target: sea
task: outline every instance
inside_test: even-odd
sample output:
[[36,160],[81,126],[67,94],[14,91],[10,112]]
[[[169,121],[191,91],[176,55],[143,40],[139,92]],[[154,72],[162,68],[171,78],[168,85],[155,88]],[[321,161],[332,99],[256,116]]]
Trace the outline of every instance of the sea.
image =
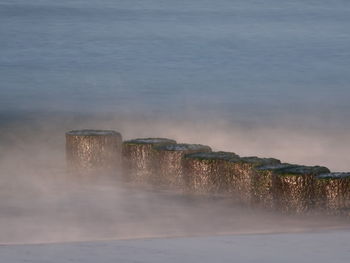
[[[214,0],[30,0],[0,0],[0,119],[2,134],[15,133],[39,121],[41,126],[27,128],[26,135],[31,131],[37,134],[47,125],[62,133],[68,129],[83,128],[108,128],[123,131],[124,138],[161,136],[172,137],[184,142],[209,143],[216,150],[233,151],[241,155],[254,155],[279,158],[283,161],[312,165],[325,165],[336,171],[350,170],[350,136],[348,131],[350,126],[350,2],[345,0]],[[4,134],[1,141],[9,141]]]

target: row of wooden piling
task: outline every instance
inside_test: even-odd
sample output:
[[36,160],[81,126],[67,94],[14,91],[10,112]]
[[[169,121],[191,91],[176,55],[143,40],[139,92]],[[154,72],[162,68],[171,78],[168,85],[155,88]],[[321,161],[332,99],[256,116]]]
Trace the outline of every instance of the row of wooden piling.
[[76,172],[84,172],[95,170],[123,171],[119,174],[120,179],[143,185],[151,185],[164,188],[175,189],[192,194],[205,194],[225,196],[229,196],[242,204],[261,207],[286,213],[299,214],[321,212],[328,214],[345,215],[350,215],[350,173],[331,173],[328,168],[319,166],[305,166],[285,163],[273,158],[241,157],[234,153],[228,152],[213,152],[209,146],[197,144],[180,144],[173,140],[164,138],[145,138],[123,141],[120,133],[113,131],[88,130],[66,132],[66,144],[67,160],[69,169]]

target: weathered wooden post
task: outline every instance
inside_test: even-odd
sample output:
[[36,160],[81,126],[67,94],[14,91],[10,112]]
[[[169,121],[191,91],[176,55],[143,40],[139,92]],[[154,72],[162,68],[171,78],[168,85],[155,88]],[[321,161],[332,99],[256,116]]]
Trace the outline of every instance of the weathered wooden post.
[[251,204],[253,199],[254,191],[254,180],[256,180],[257,167],[265,165],[273,165],[280,164],[279,160],[271,158],[245,157],[240,157],[234,153],[224,152],[209,152],[207,153],[196,153],[185,155],[184,159],[185,177],[190,191],[197,193],[211,193],[229,196],[233,196],[236,201],[246,204]]
[[281,161],[273,158],[261,158],[253,156],[254,157],[243,157],[238,159],[234,159],[230,160],[230,176],[228,177],[229,181],[227,182],[228,186],[229,193],[242,203],[245,204],[252,205],[254,202],[254,196],[257,194],[254,192],[254,188],[257,178],[256,176],[258,167],[269,165],[280,165]]
[[274,170],[275,174],[273,185],[274,199],[277,209],[284,213],[294,213],[298,214],[310,212],[314,209],[315,199],[315,176],[325,173],[330,173],[329,168],[317,166],[311,166],[291,165],[285,167],[276,169]]
[[343,215],[350,216],[350,173],[326,173],[320,175],[316,177],[316,209],[324,212],[331,215]]
[[122,137],[120,133],[110,130],[89,130],[74,130],[66,133],[66,155],[68,168],[71,172],[82,173],[86,173],[100,171],[111,171],[121,168],[121,155]]
[[155,163],[156,163],[154,147],[157,146],[176,143],[176,141],[170,139],[162,138],[139,138],[131,140],[125,141],[124,140],[122,149],[124,173],[128,181],[140,183],[152,183],[156,177],[156,170]]
[[162,186],[173,188],[179,188],[183,190],[185,187],[184,175],[183,158],[187,154],[198,152],[210,152],[211,148],[208,146],[197,144],[169,144],[155,147],[157,162],[158,176],[156,184]]
[[230,160],[235,159],[239,159],[239,156],[234,153],[226,152],[197,152],[199,153],[186,154],[183,159],[184,173],[184,178],[186,186],[190,192],[203,194],[207,194],[209,193],[219,195],[226,194],[229,190],[229,182],[231,179],[231,165]]
[[254,174],[252,184],[252,204],[265,209],[270,210],[275,210],[274,193],[274,188],[273,190],[274,182],[274,177],[276,176],[274,171],[278,169],[291,166],[289,164],[282,163],[284,164],[278,164],[266,165],[258,167],[257,168]]

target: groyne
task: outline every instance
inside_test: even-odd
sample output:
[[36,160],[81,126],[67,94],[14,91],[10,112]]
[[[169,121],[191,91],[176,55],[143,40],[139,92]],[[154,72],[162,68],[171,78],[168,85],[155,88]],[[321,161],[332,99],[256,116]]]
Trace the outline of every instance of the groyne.
[[116,131],[94,130],[74,130],[66,133],[66,151],[68,168],[73,172],[81,173],[96,169],[118,169],[124,171],[119,179],[138,185],[150,185],[156,187],[182,191],[184,193],[198,195],[224,196],[242,204],[290,214],[322,213],[330,215],[350,216],[350,173],[332,173],[328,168],[320,166],[308,166],[284,163],[275,158],[242,157],[232,152],[213,152],[210,146],[198,144],[178,143],[174,140],[166,138],[139,138],[122,142],[122,135]]

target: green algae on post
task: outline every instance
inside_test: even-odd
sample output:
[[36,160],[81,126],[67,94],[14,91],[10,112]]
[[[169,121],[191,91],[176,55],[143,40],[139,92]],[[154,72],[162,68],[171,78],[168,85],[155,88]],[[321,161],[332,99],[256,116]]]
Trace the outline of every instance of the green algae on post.
[[153,147],[163,145],[176,143],[176,141],[170,139],[164,138],[140,138],[136,139],[130,140],[123,142],[122,152],[123,158],[123,164],[125,176],[128,181],[142,183],[151,183],[155,176],[156,171],[155,164],[156,160],[154,155],[155,153]]
[[159,185],[171,187],[184,189],[186,183],[184,180],[184,176],[183,157],[187,154],[199,152],[211,152],[211,147],[199,144],[169,144],[167,145],[156,146],[155,149],[157,155],[158,173],[159,177],[156,183]]
[[315,176],[325,173],[330,173],[329,169],[325,167],[315,166],[287,165],[287,166],[274,169],[275,176],[273,183],[274,199],[277,209],[285,213],[295,213],[299,214],[309,212],[314,209],[316,192],[315,191]]
[[200,152],[198,153],[186,154],[183,159],[184,171],[184,178],[189,191],[196,193],[203,193],[222,194],[228,191],[229,164],[230,166],[229,160],[239,158],[239,156],[234,153],[228,152]]
[[119,169],[121,165],[121,153],[122,137],[120,133],[110,130],[90,130],[87,129],[83,130],[74,130],[66,133],[66,154],[68,169],[74,172],[89,172],[97,170],[108,170]]
[[328,214],[339,215],[343,215],[350,216],[350,173],[326,173],[320,175],[316,177],[316,209],[326,212]]

